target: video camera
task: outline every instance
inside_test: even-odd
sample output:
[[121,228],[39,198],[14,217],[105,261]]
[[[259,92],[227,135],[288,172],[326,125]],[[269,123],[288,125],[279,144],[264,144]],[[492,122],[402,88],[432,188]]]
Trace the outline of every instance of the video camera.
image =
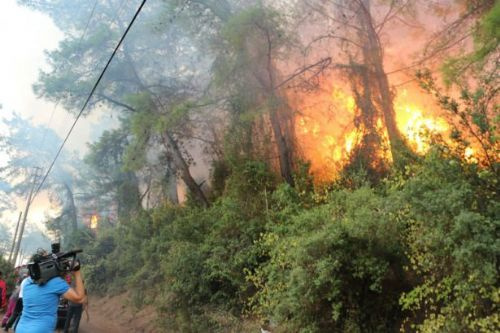
[[32,262],[28,264],[29,275],[36,284],[42,285],[51,279],[57,276],[60,276],[64,273],[75,271],[80,269],[80,262],[75,256],[83,251],[79,249],[66,252],[60,252],[60,243],[55,243],[51,245],[52,253],[47,255],[41,255]]

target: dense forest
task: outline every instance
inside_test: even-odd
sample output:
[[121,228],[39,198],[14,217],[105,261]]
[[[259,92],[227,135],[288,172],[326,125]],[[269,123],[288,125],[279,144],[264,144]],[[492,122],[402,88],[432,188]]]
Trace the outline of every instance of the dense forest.
[[[499,286],[500,231],[498,106],[499,74],[500,2],[493,0],[151,0],[146,3],[82,115],[86,117],[97,111],[117,114],[114,126],[89,145],[85,157],[64,148],[41,190],[60,208],[58,216],[46,220],[47,229],[68,249],[83,248],[84,278],[90,292],[101,295],[128,292],[135,307],[153,306],[158,314],[158,329],[167,332],[256,332],[262,327],[273,332],[492,332],[500,331]],[[18,0],[20,4],[49,15],[65,36],[56,49],[47,51],[48,68],[42,69],[33,89],[38,97],[60,104],[72,115],[77,115],[99,74],[142,1],[98,0]],[[52,131],[16,116],[7,122],[11,133],[0,138],[0,148],[9,154],[9,164],[1,169],[0,204],[8,193],[26,194],[33,178],[33,166],[49,165],[62,140]],[[30,148],[43,137],[47,147]]]

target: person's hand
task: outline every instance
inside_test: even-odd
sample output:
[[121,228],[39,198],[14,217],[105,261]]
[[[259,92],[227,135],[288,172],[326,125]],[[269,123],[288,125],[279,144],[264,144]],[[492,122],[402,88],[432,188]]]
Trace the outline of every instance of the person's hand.
[[74,260],[72,264],[72,271],[75,272],[79,271],[81,267],[80,260],[78,259],[74,259]]

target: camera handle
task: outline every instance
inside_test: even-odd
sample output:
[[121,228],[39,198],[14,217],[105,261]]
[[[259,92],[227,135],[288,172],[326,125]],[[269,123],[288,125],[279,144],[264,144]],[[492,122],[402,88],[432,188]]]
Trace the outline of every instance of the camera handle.
[[76,271],[80,269],[80,261],[76,258],[77,254],[83,252],[83,250],[79,249],[75,250],[73,250],[65,253],[58,258],[60,259],[67,258],[71,258],[71,262],[70,271]]

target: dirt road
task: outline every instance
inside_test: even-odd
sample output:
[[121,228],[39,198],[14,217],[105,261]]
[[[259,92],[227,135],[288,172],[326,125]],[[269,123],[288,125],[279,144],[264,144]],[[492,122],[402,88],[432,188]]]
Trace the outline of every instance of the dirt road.
[[122,327],[113,323],[105,318],[97,315],[93,315],[91,320],[87,321],[86,318],[82,318],[81,324],[80,326],[79,333],[116,333],[131,332],[129,328]]
[[102,298],[90,297],[88,311],[88,320],[86,312],[82,316],[79,333],[159,333],[154,328],[154,316],[151,310],[146,309],[138,311],[127,305],[127,298],[124,294],[119,296]]

